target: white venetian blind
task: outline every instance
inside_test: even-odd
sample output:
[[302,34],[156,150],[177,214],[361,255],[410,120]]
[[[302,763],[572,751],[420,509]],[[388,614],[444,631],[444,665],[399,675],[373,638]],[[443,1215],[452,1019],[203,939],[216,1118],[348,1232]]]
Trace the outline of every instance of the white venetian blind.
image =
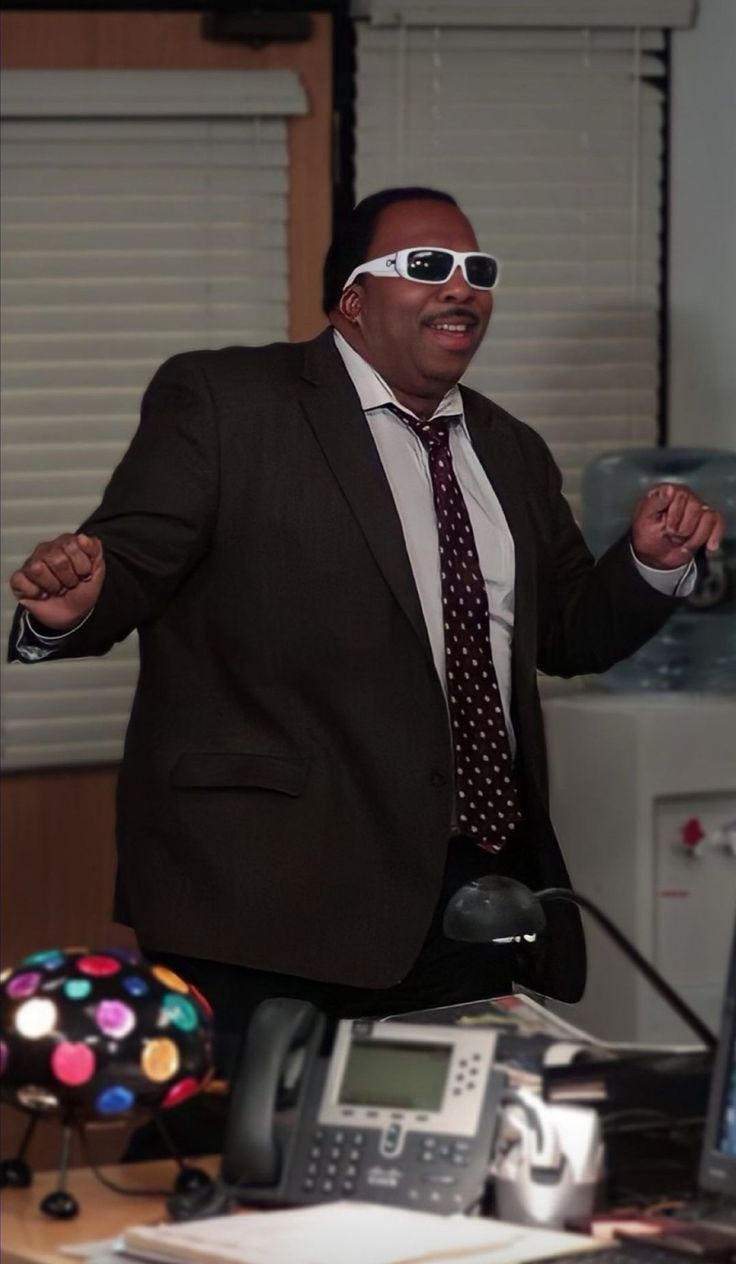
[[[567,18],[557,29],[542,25],[545,6],[520,4],[520,26],[512,27],[514,6],[497,2],[453,4],[412,0],[366,0],[358,27],[357,170],[358,196],[389,185],[424,184],[451,192],[474,224],[482,247],[499,256],[503,268],[490,331],[465,380],[535,427],[549,443],[564,473],[566,494],[577,509],[582,467],[602,450],[657,442],[665,81],[663,30],[567,25],[575,16],[566,10],[594,10],[602,20],[606,5],[587,3],[550,6]],[[684,23],[692,6],[654,2],[639,7],[677,14]]]
[[[288,312],[286,233],[288,177],[286,116],[305,112],[304,92],[291,72],[8,72],[4,75],[2,139],[2,572],[7,577],[39,541],[74,528],[92,510],[135,427],[141,395],[158,364],[170,354],[192,348],[262,342],[286,336]],[[104,659],[3,666],[2,762],[7,769],[118,760],[137,671],[137,647],[132,637]],[[14,605],[4,584],[2,630],[7,635]]]

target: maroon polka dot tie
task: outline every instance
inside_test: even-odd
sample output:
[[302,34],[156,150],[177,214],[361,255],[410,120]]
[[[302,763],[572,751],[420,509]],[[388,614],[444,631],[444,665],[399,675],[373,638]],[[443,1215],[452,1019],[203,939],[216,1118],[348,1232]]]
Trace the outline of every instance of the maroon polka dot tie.
[[449,443],[449,416],[425,422],[396,409],[427,449],[438,526],[448,702],[453,736],[458,827],[487,851],[498,852],[512,839],[521,819],[509,740],[491,652],[488,599],[467,507],[455,474]]

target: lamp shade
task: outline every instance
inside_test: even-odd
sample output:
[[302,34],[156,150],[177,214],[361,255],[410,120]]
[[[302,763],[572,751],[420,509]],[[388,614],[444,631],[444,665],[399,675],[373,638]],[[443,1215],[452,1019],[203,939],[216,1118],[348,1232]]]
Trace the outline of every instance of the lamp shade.
[[545,929],[546,918],[540,901],[526,886],[512,878],[496,875],[486,875],[465,884],[448,901],[443,920],[444,934],[451,939],[468,942],[484,942],[536,935]]
[[119,949],[94,950],[77,948],[36,951],[0,977],[0,1091],[4,1100],[28,1111],[99,1119],[124,1114],[138,1107],[173,1107],[197,1092],[212,1075],[211,1009],[201,994],[169,969],[146,962],[137,953]]

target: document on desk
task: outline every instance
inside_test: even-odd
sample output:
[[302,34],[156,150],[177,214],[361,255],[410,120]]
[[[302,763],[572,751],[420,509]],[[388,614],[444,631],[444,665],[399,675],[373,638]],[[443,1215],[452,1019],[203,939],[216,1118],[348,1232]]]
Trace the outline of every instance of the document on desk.
[[458,1216],[443,1217],[429,1213],[344,1200],[306,1208],[217,1217],[202,1221],[130,1228],[123,1236],[123,1257],[153,1264],[348,1264],[465,1264],[523,1264],[601,1245],[590,1237],[487,1219]]

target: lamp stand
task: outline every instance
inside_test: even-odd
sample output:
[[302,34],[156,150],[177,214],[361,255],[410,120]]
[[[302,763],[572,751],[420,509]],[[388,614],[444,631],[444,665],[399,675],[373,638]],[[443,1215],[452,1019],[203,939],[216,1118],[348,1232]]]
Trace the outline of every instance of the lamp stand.
[[32,1181],[32,1171],[25,1159],[25,1155],[39,1120],[39,1115],[31,1114],[19,1146],[17,1154],[14,1158],[0,1161],[0,1188],[28,1188]]
[[77,1199],[67,1190],[66,1185],[74,1124],[71,1119],[64,1119],[62,1126],[62,1136],[58,1188],[47,1195],[40,1203],[40,1210],[47,1216],[57,1219],[71,1219],[79,1213],[79,1204]]

